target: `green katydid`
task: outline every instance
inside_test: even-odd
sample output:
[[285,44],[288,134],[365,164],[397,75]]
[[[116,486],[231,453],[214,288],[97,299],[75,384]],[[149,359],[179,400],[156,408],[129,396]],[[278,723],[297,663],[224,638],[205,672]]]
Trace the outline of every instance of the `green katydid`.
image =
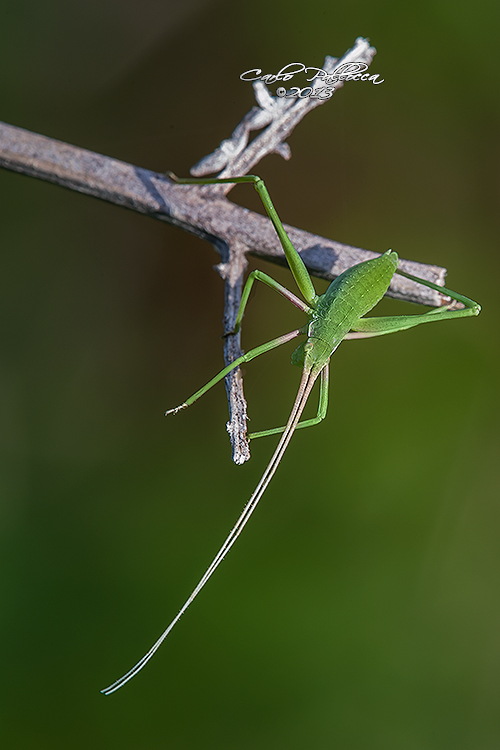
[[[191,603],[205,585],[241,533],[264,493],[279,464],[295,430],[318,424],[326,415],[328,399],[328,378],[330,358],[343,339],[365,338],[397,332],[425,323],[446,319],[478,315],[481,308],[476,302],[456,292],[398,270],[398,255],[390,249],[378,257],[352,266],[335,279],[324,294],[318,296],[303,261],[289,239],[273,205],[264,183],[259,177],[252,175],[222,179],[180,179],[170,174],[171,179],[183,184],[253,183],[278,234],[289,266],[305,302],[266,274],[257,270],[251,273],[245,285],[233,333],[238,333],[253,283],[259,280],[278,292],[306,314],[308,321],[304,326],[255,348],[232,362],[182,404],[167,411],[165,415],[174,414],[191,405],[236,367],[301,335],[307,337],[292,354],[292,363],[302,367],[302,376],[296,398],[286,426],[249,434],[250,439],[282,433],[277,447],[254,492],[227,538],[207,570],[177,615],[153,646],[131,670],[102,691],[105,695],[115,692],[139,672],[154,654]],[[384,296],[395,272],[447,295],[464,306],[459,309],[450,309],[452,303],[425,313],[385,317],[364,317]],[[317,416],[301,422],[300,418],[314,383],[320,376],[320,395]]]

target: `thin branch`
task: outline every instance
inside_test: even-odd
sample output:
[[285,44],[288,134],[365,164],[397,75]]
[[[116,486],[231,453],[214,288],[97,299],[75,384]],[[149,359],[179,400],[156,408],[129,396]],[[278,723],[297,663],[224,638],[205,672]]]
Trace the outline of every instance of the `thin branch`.
[[[228,199],[211,200],[202,196],[200,188],[174,184],[164,175],[0,122],[0,167],[57,184],[104,200],[180,227],[213,243],[220,252],[221,242],[229,245],[237,241],[245,248],[245,252],[275,263],[286,265],[286,260],[270,221],[266,217],[232,203]],[[355,263],[376,257],[378,253],[348,245],[286,225],[291,239],[312,275],[330,281]],[[435,307],[441,306],[446,299],[439,293],[396,275],[387,296]],[[440,285],[444,284],[446,268],[404,260],[400,262],[402,270]]]
[[[285,258],[270,221],[266,218],[232,203],[223,195],[225,186],[186,186],[174,184],[164,175],[0,122],[0,166],[108,201],[180,227],[211,242],[221,254],[222,261],[217,268],[226,281],[225,296],[224,333],[231,331],[239,304],[246,254],[249,253],[286,266]],[[246,173],[265,155],[274,151],[289,159],[289,149],[284,140],[305,114],[320,103],[319,99],[290,100],[272,97],[262,83],[255,88],[260,107],[252,110],[220,149],[191,170],[201,175],[211,170],[219,158],[218,168],[225,167],[221,175],[236,176]],[[347,245],[285,225],[290,238],[312,275],[330,281],[355,263],[375,257],[376,253]],[[235,372],[226,380],[230,409],[229,431],[233,447],[233,459],[237,464],[246,461],[250,456],[246,439],[246,410],[241,377]],[[395,298],[439,307],[446,299],[441,294],[396,275],[387,294]],[[444,268],[402,260],[401,269],[442,286],[447,272]],[[357,39],[354,47],[341,60],[359,60],[369,64],[376,51],[365,40]],[[233,361],[241,353],[239,337],[227,337],[224,346],[226,363]],[[267,124],[267,128],[248,144],[249,132]],[[327,58],[324,70],[332,70],[336,63],[335,58]]]
[[[253,108],[243,119],[234,131],[230,139],[223,141],[215,152],[199,161],[190,171],[193,176],[201,176],[221,171],[217,176],[221,178],[246,174],[269,153],[277,153],[287,160],[291,158],[291,151],[286,139],[306,114],[330,99],[313,97],[297,98],[273,97],[268,88],[261,80],[254,84],[255,97],[259,106]],[[355,40],[353,47],[339,60],[327,55],[323,64],[323,70],[330,74],[337,68],[346,64],[359,62],[369,67],[377,50],[369,44],[369,40],[360,37]],[[204,191],[207,195],[218,196],[226,194],[233,188],[232,184],[205,186]],[[345,84],[341,79],[327,85],[331,93],[330,97]],[[325,86],[323,79],[318,77],[312,81],[311,88],[317,91]],[[248,145],[250,131],[265,127],[267,128]]]

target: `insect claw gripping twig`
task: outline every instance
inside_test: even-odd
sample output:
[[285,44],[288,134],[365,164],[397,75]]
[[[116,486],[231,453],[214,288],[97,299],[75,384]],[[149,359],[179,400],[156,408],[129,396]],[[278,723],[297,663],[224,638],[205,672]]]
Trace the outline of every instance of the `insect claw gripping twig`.
[[184,403],[167,411],[166,411],[164,415],[167,416],[171,414],[176,414],[180,411],[188,407],[188,403]]

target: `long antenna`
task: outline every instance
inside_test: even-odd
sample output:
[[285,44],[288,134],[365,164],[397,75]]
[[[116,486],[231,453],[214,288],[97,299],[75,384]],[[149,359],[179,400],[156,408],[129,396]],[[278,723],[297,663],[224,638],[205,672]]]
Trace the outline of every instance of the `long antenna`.
[[235,542],[258,504],[275,472],[287,447],[304,408],[311,390],[319,373],[304,369],[296,398],[285,429],[276,449],[255,490],[233,528],[207,570],[177,615],[147,653],[137,662],[135,666],[120,678],[109,686],[101,691],[104,695],[109,695],[119,689],[135,676],[142,669],[155,653],[192,602],[200,592]]

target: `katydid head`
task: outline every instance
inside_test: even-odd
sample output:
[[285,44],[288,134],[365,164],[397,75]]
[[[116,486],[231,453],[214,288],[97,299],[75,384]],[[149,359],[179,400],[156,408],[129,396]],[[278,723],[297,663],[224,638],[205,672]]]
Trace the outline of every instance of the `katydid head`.
[[313,383],[321,371],[328,362],[332,353],[332,344],[320,338],[310,337],[304,344],[304,372],[310,373]]
[[331,347],[323,341],[315,338],[302,342],[291,355],[291,363],[296,366],[300,367],[307,372],[311,372],[315,379],[328,361],[331,355]]

